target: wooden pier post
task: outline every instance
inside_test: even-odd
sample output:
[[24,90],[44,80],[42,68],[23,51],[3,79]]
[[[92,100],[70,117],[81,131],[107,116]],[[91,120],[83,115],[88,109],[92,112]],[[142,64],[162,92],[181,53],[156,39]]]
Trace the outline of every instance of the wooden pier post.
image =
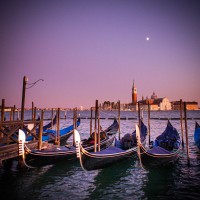
[[184,147],[184,139],[183,126],[183,116],[182,118],[183,106],[182,99],[180,99],[180,119],[181,129],[182,143],[182,147]]
[[96,147],[97,141],[97,119],[98,105],[98,100],[96,100],[95,109],[95,121],[94,134],[94,152],[98,151],[97,150],[97,145]]
[[77,128],[77,106],[75,109],[75,116],[74,120],[75,122],[75,126],[74,126],[76,130]]
[[19,120],[19,108],[17,111],[17,120]]
[[[1,112],[1,122],[5,121],[4,120],[4,115],[5,103],[5,99],[2,99]],[[3,137],[3,133],[0,133],[0,137]]]
[[90,123],[90,137],[92,134],[92,122],[93,112],[93,108],[91,106],[91,110]]
[[35,106],[34,108],[33,121],[37,120],[36,119],[36,112],[37,108]]
[[101,140],[100,135],[100,120],[99,111],[99,107],[97,112],[98,118],[97,116],[98,120],[98,143],[97,141],[98,145],[98,151],[100,151],[100,138]]
[[15,116],[16,106],[14,104],[13,111],[13,122],[15,120]]
[[141,120],[143,120],[143,106],[141,109]]
[[138,119],[139,129],[141,132],[141,122],[140,109],[140,103],[138,101]]
[[13,117],[13,108],[11,108],[10,113],[10,121],[12,121]]
[[[77,111],[76,113],[77,108],[74,108],[73,111],[73,127],[74,127],[73,131],[77,128],[77,115],[76,117],[77,113]],[[73,146],[76,146],[75,141],[75,132],[73,132],[73,142]]]
[[44,110],[41,111],[41,116],[39,130],[38,145],[38,149],[41,150],[42,146],[42,142],[43,128],[43,124],[44,114]]
[[190,165],[189,150],[188,135],[187,120],[187,114],[186,109],[187,111],[186,106],[186,102],[184,102],[184,111],[185,125],[185,131],[186,135],[185,133],[186,139],[187,153],[187,160],[188,162],[187,163],[189,167]]
[[54,112],[52,107],[52,111],[51,124],[52,129],[53,127],[53,118]]
[[[34,108],[34,112],[33,116],[34,126],[36,125],[36,112],[37,108],[35,106]],[[36,135],[36,130],[35,131],[34,129],[33,134]],[[35,140],[35,137],[32,139]]]
[[32,121],[34,118],[34,102],[32,102]]
[[25,98],[26,84],[28,82],[28,78],[25,76],[24,75],[23,81],[22,96],[21,111],[21,120],[24,121],[24,116],[25,102]]
[[4,114],[5,110],[5,99],[2,99],[1,110],[1,122],[5,121],[4,120],[4,116],[5,112]]
[[151,141],[150,140],[150,104],[148,100],[148,129],[149,141],[149,146]]
[[58,108],[57,113],[57,120],[56,133],[56,138],[55,143],[56,145],[60,145],[60,128],[59,130],[60,122],[60,108]]
[[120,104],[120,99],[118,102],[118,116],[119,130],[119,135],[118,139],[120,140],[120,133],[121,135],[120,128],[120,109],[121,111]]

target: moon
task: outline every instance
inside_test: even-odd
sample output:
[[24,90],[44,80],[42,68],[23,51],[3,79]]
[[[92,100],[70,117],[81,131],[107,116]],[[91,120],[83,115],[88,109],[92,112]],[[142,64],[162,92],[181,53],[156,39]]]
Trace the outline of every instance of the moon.
[[148,37],[146,37],[146,39],[148,42],[150,38]]

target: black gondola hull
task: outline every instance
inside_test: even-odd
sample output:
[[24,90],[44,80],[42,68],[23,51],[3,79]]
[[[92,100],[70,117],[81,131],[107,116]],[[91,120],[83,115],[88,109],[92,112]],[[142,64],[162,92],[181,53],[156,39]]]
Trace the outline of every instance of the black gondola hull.
[[83,168],[88,171],[92,170],[101,169],[112,165],[122,160],[131,158],[135,154],[136,156],[136,151],[135,149],[128,151],[127,151],[117,154],[104,155],[93,154],[93,156],[95,155],[95,157],[90,157],[92,156],[82,153],[81,157]]
[[141,161],[141,165],[142,163],[143,167],[150,168],[148,167],[164,166],[173,164],[178,160],[179,156],[179,154],[180,150],[178,149],[177,151],[167,154],[154,154],[148,153],[144,147],[140,147],[140,156],[139,154]]

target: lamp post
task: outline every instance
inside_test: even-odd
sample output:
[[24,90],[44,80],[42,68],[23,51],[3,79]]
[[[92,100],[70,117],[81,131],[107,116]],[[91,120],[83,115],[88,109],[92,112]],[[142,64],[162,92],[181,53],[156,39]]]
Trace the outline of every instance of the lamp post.
[[25,96],[26,84],[28,81],[28,77],[24,76],[23,81],[22,97],[21,110],[21,120],[24,121],[24,112],[25,100]]
[[[22,97],[21,110],[21,120],[24,121],[24,114],[25,100],[25,95],[26,89],[28,89],[34,86],[37,82],[41,80],[41,81],[45,81],[42,79],[38,79],[36,82],[28,84],[27,81],[28,83],[28,77],[26,76],[24,76],[23,81]],[[29,85],[29,87],[26,87],[26,85]]]

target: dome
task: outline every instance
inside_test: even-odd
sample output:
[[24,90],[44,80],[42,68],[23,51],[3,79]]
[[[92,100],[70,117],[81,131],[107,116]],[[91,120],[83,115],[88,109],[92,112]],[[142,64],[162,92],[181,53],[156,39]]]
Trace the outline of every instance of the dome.
[[157,99],[157,96],[154,91],[151,97],[151,99]]

